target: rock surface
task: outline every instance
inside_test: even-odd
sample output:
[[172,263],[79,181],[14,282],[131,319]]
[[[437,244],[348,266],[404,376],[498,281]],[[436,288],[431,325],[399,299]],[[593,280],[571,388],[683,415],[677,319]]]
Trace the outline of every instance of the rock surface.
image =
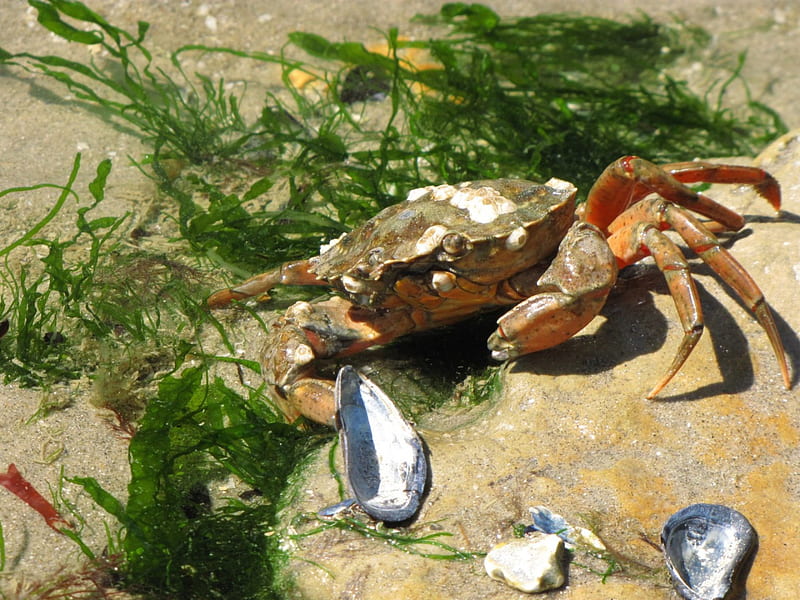
[[534,533],[523,538],[518,538],[497,544],[489,551],[484,560],[484,568],[491,579],[501,581],[514,588],[526,593],[540,593],[561,587],[565,581],[563,557],[565,544],[561,538],[553,534]]
[[[785,550],[800,543],[800,474],[800,393],[785,389],[766,336],[747,310],[700,260],[690,259],[704,306],[706,330],[692,356],[657,400],[647,401],[644,396],[672,359],[682,333],[662,277],[652,264],[629,268],[600,317],[574,339],[557,348],[520,359],[509,366],[503,391],[495,404],[455,420],[431,418],[419,428],[430,451],[431,489],[410,532],[420,536],[443,530],[453,533],[446,543],[465,550],[484,552],[511,534],[512,524],[529,522],[526,506],[544,504],[576,526],[593,522],[605,544],[627,570],[602,581],[600,577],[573,565],[567,586],[549,594],[556,599],[676,599],[658,545],[660,529],[673,512],[696,502],[725,504],[745,514],[759,533],[760,545],[747,581],[748,597],[791,600],[800,586],[800,555]],[[383,543],[339,530],[302,539],[288,570],[297,583],[299,596],[309,599],[345,597],[462,600],[508,599],[510,591],[481,576],[477,561],[435,561],[403,553]],[[784,192],[783,210],[777,214],[749,188],[714,185],[707,194],[746,215],[749,224],[725,243],[762,288],[774,312],[787,351],[796,387],[800,342],[800,313],[795,308],[800,285],[800,133],[791,134],[771,145],[755,162],[778,177]],[[304,502],[290,510],[311,512],[338,500],[324,450],[305,482]]]

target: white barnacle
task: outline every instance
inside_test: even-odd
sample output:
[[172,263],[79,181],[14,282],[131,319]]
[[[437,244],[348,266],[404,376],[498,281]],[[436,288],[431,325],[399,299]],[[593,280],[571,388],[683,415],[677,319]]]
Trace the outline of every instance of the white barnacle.
[[575,185],[567,181],[556,178],[551,178],[544,184],[558,192],[564,193],[573,194],[578,190]]
[[444,271],[433,271],[431,278],[431,282],[434,289],[438,292],[448,292],[456,287],[456,277],[454,274]]
[[339,243],[347,233],[343,233],[337,238],[333,239],[326,243],[320,244],[320,255],[327,252]]
[[417,241],[415,247],[416,252],[421,255],[429,254],[435,250],[439,245],[442,239],[447,232],[447,228],[442,225],[433,225],[425,230]]
[[468,211],[470,219],[475,222],[484,224],[492,222],[502,214],[513,213],[517,208],[515,204],[496,190],[488,187],[466,188],[457,191],[450,200],[450,204],[454,207]]
[[523,227],[521,226],[516,228],[510,233],[505,242],[506,248],[511,251],[517,251],[524,247],[528,239],[528,231]]
[[298,301],[287,309],[286,313],[286,317],[296,322],[301,322],[310,319],[314,310],[311,304],[305,301]]
[[298,365],[306,365],[316,358],[315,357],[313,350],[309,345],[303,344],[299,344],[287,351],[288,357],[293,364]]
[[407,196],[406,201],[415,201],[429,193],[433,188],[433,186],[425,186],[427,187],[417,188],[410,190]]
[[452,197],[457,191],[457,190],[454,186],[447,184],[431,187],[432,198],[436,201],[440,201],[448,199]]

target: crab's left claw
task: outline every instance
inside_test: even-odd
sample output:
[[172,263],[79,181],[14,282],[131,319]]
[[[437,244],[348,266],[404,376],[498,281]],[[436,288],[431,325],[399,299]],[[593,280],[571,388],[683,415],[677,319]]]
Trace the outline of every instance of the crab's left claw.
[[574,224],[561,243],[556,257],[537,283],[537,288],[531,296],[500,317],[497,329],[489,339],[488,345],[493,357],[498,360],[512,359],[522,355],[555,346],[569,339],[589,323],[601,310],[617,276],[616,260],[601,232],[592,225],[579,221]]
[[291,422],[301,415],[316,422],[333,426],[335,413],[334,388],[333,381],[317,376],[316,369],[318,360],[348,356],[362,351],[371,346],[388,342],[413,330],[416,324],[406,311],[387,311],[377,314],[336,295],[320,302],[297,302],[272,323],[272,332],[262,353],[261,362],[265,379],[273,386],[278,407]]

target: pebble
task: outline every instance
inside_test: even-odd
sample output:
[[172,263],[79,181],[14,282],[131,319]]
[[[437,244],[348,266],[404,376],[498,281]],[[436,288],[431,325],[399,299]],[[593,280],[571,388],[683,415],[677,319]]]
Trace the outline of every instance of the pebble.
[[537,533],[521,538],[517,538],[498,544],[491,549],[484,559],[484,567],[490,578],[503,582],[516,589],[528,593],[543,592],[561,587],[565,581],[563,554],[564,554],[564,541],[556,535]]

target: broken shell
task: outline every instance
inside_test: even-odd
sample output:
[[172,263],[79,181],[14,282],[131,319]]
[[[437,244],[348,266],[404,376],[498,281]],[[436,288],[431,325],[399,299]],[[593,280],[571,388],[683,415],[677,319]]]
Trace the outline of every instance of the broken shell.
[[588,529],[571,525],[560,515],[554,513],[544,506],[537,506],[529,508],[533,522],[525,531],[526,535],[530,531],[537,531],[545,533],[558,535],[565,543],[568,550],[578,547],[597,552],[603,552],[607,550],[602,541],[592,532]]
[[351,491],[360,507],[376,520],[395,522],[407,520],[417,512],[426,483],[427,463],[421,440],[390,399],[379,387],[360,374],[352,366],[345,366],[340,370],[336,381],[335,394],[337,413],[337,424],[344,455],[346,477]]
[[695,504],[682,509],[669,518],[663,528],[661,538],[667,566],[676,589],[686,600],[721,600],[727,598],[757,544],[757,534],[746,518],[738,512],[722,505],[706,504]]
[[514,588],[527,593],[536,593],[558,588],[564,584],[565,580],[563,555],[564,551],[564,541],[556,535],[537,533],[529,537],[515,539],[497,544],[487,554],[484,560],[484,567],[490,578],[501,581]]
[[325,507],[317,512],[317,516],[322,519],[328,519],[335,518],[348,511],[356,504],[356,500],[353,498],[349,498],[333,505]]

